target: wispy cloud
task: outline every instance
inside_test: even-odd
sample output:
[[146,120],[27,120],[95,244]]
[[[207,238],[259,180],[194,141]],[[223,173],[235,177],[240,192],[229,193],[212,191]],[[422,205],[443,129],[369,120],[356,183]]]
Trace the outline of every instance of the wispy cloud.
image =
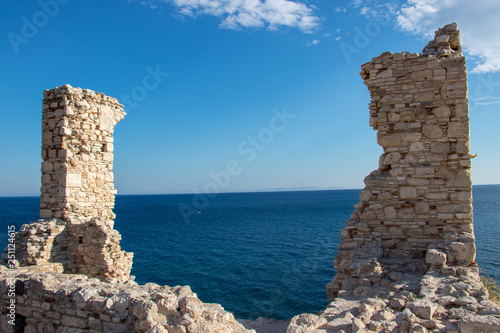
[[308,47],[319,44],[320,42],[320,40],[315,40],[311,41],[312,42],[306,44],[307,48]]
[[277,30],[282,27],[292,27],[297,28],[306,33],[314,32],[318,28],[320,19],[314,14],[314,7],[305,4],[299,1],[285,0],[150,0],[150,2],[166,2],[176,7],[179,13],[186,16],[193,17],[201,15],[211,15],[220,18],[220,27],[228,29],[261,28],[265,28],[269,30]]
[[[476,65],[471,71],[475,73],[483,73],[500,71],[500,30],[497,23],[500,12],[500,0],[481,0],[480,2],[471,0],[421,0],[391,1],[369,0],[361,2],[354,0],[353,5],[359,9],[361,13],[371,18],[377,15],[377,9],[381,6],[389,6],[391,18],[395,23],[395,28],[427,38],[432,35],[436,29],[452,22],[457,22],[461,31],[462,45],[466,53],[474,57]],[[382,15],[387,15],[387,11]]]
[[472,100],[475,104],[483,106],[488,105],[496,104],[500,104],[500,97],[487,96],[489,97],[480,98],[476,98]]

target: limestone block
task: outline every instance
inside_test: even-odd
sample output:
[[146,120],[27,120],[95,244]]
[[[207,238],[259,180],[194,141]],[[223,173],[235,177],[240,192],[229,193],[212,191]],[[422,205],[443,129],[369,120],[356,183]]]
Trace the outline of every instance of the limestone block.
[[397,217],[396,210],[395,211],[394,207],[387,207],[385,208],[384,209],[384,213],[387,219],[393,219]]
[[453,122],[449,124],[448,135],[448,137],[455,138],[468,138],[469,136],[469,128],[468,123],[460,122]]
[[468,104],[457,104],[456,107],[456,116],[459,117],[468,117]]
[[439,125],[426,125],[422,127],[422,133],[428,138],[434,139],[438,139],[442,137],[443,136],[443,132]]
[[49,161],[45,161],[43,162],[42,163],[41,168],[42,172],[51,172],[53,169],[53,163],[52,163]]
[[412,142],[410,145],[410,151],[412,152],[416,152],[423,151],[425,148],[425,143],[423,142]]
[[301,314],[292,318],[290,324],[287,329],[287,333],[306,333],[311,332],[327,323],[326,319],[313,314]]
[[415,72],[411,75],[414,80],[420,82],[432,80],[434,76],[434,74],[433,70],[427,69],[426,70],[418,71]]
[[403,141],[410,142],[416,142],[422,139],[422,133],[415,132],[413,133],[404,133],[403,136]]
[[74,173],[74,174],[69,173],[65,175],[63,186],[68,187],[81,187],[82,183],[82,176],[83,175]]
[[437,304],[429,300],[423,299],[414,299],[416,300],[412,300],[407,303],[406,307],[411,310],[414,314],[423,319],[432,319],[434,314],[438,308]]
[[426,253],[426,263],[430,265],[439,267],[444,265],[446,262],[446,254],[443,252],[439,250],[435,249],[429,249]]
[[72,129],[68,127],[61,127],[60,130],[60,134],[64,136],[70,136],[72,133]]
[[360,200],[363,201],[367,201],[371,198],[372,194],[370,191],[365,189],[360,192]]
[[462,82],[450,83],[444,83],[442,88],[441,91],[442,96],[446,99],[458,99],[463,98],[463,99],[467,98],[467,86],[466,82],[460,81]]
[[380,100],[384,103],[390,103],[401,102],[403,99],[403,95],[401,94],[389,94],[387,95],[386,95]]
[[469,264],[475,262],[476,252],[476,248],[474,242],[453,242],[450,244],[450,248],[454,251],[455,251],[454,259],[463,264]]
[[379,135],[377,136],[379,145],[385,148],[390,147],[395,147],[400,145],[402,141],[402,137],[401,134],[387,134],[385,135]]
[[352,293],[353,297],[362,298],[371,297],[373,294],[374,293],[372,288],[368,286],[359,286],[355,288]]
[[455,213],[453,214],[460,213],[464,213],[471,212],[472,210],[472,205],[470,204],[445,204],[447,205],[442,205],[437,208],[438,212],[441,213]]
[[101,155],[104,157],[102,157],[104,161],[112,162],[113,160],[113,153],[111,152],[106,152]]
[[434,92],[422,92],[424,93],[419,93],[415,94],[414,100],[417,102],[430,102],[434,101],[435,97],[435,96]]
[[492,316],[485,316],[469,315],[460,319],[459,323],[459,327],[460,333],[475,333],[480,332],[489,333],[500,332],[500,318]]
[[398,218],[404,219],[413,218],[415,217],[415,210],[412,208],[405,208],[403,209],[399,209],[397,212]]
[[401,154],[398,152],[391,152],[393,153],[388,153],[385,158],[383,164],[388,165],[399,163],[401,158]]
[[335,317],[333,320],[329,320],[323,327],[326,329],[332,330],[333,331],[346,330],[350,328],[355,317],[349,312],[348,312],[343,315]]
[[445,118],[450,117],[451,113],[450,107],[447,105],[442,105],[435,109],[433,109],[433,114],[438,118]]
[[358,332],[366,328],[366,325],[358,318],[353,318],[352,321],[352,332]]
[[390,235],[393,236],[402,236],[403,234],[403,229],[400,227],[392,227],[388,230],[390,231]]
[[416,199],[417,197],[417,188],[415,187],[405,186],[400,188],[400,197],[403,199]]
[[442,35],[440,36],[436,36],[436,41],[438,44],[447,43],[449,42],[450,38],[450,36],[448,35]]
[[386,70],[378,74],[377,75],[378,78],[385,78],[392,77],[393,75],[393,70],[391,69],[387,69],[389,70]]
[[429,203],[427,202],[418,202],[415,207],[417,214],[425,214],[429,212]]
[[81,289],[77,291],[72,295],[73,302],[74,301],[78,303],[83,303],[88,301],[96,296],[97,296],[97,290],[95,289]]
[[432,142],[431,145],[431,152],[436,153],[447,153],[451,150],[449,142]]

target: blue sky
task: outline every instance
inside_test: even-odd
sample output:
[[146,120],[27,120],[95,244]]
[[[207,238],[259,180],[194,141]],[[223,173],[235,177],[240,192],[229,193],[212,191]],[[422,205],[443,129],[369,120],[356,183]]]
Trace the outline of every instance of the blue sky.
[[382,150],[376,143],[376,133],[368,125],[369,93],[359,76],[361,65],[386,50],[420,52],[437,28],[455,20],[459,25],[468,62],[472,152],[478,154],[472,168],[474,184],[500,184],[499,164],[500,122],[500,33],[496,26],[500,10],[498,1],[483,0],[480,7],[477,2],[461,0],[435,1],[412,0],[403,2],[310,0],[194,0],[106,1],[44,0],[0,3],[1,120],[0,125],[0,196],[38,195],[40,186],[41,104],[43,90],[65,84],[94,90],[117,98],[124,104],[127,115],[115,128],[115,183],[119,194],[202,192],[219,174],[220,192],[251,191],[273,188],[320,187],[363,188],[363,178],[376,168]]

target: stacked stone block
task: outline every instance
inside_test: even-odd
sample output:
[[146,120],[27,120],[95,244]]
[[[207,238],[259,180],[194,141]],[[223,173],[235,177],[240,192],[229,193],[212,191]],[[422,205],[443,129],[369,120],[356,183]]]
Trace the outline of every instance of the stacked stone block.
[[[150,283],[140,287],[133,282],[114,284],[104,283],[96,279],[91,279],[84,275],[75,275],[50,273],[28,275],[18,274],[16,285],[16,301],[17,327],[8,323],[8,318],[4,312],[0,318],[0,331],[7,333],[15,331],[29,333],[48,332],[98,333],[113,332],[156,332],[160,333],[173,332],[185,333],[190,332],[217,332],[252,333],[238,323],[232,314],[225,311],[221,305],[202,303],[188,286],[169,287]],[[0,279],[0,306],[5,310],[10,301],[8,294],[8,279]]]
[[113,168],[113,136],[114,126],[124,117],[123,106],[114,98],[85,89],[73,88],[68,84],[51,90],[44,91],[42,126],[42,179],[40,217],[45,218],[60,218],[73,223],[87,222],[90,218],[99,217],[105,219],[113,219],[114,196],[116,192],[114,188],[112,166]]
[[[16,267],[44,265],[55,262],[66,263],[68,259],[67,255],[68,243],[66,228],[66,222],[59,219],[53,219],[48,221],[42,220],[23,225],[21,229],[16,234],[15,244],[17,245],[15,249]],[[7,255],[8,247],[2,257],[2,263],[7,266]]]
[[[371,94],[370,111],[370,125],[377,131],[377,142],[384,150],[378,169],[365,178],[366,187],[360,192],[360,200],[341,234],[342,238],[335,263],[337,273],[333,282],[328,285],[329,299],[335,298],[343,287],[342,283],[347,278],[359,280],[365,278],[357,267],[356,261],[372,258],[400,258],[414,264],[412,271],[422,271],[425,266],[423,259],[429,246],[450,233],[473,234],[472,191],[470,170],[471,160],[474,156],[470,154],[466,63],[461,51],[459,32],[455,23],[438,30],[434,40],[426,46],[423,54],[402,52],[394,54],[387,52],[363,65],[361,75]],[[455,251],[462,255],[448,256],[449,263],[473,266],[475,258],[474,236],[470,241],[461,243]],[[383,284],[378,277],[364,283],[369,286]]]
[[129,253],[121,250],[120,244],[121,236],[117,230],[113,229],[112,221],[108,220],[103,221],[97,218],[95,218],[90,221],[85,223],[69,225],[68,230],[69,248],[68,246],[70,257],[73,259],[67,270],[73,273],[84,274],[90,277],[95,277],[107,282],[124,282],[130,280],[130,273],[132,266],[133,253]]
[[119,243],[121,236],[113,227],[115,192],[113,178],[113,135],[114,127],[125,115],[121,106],[116,99],[92,91],[64,85],[44,92],[42,123],[42,177],[40,215],[43,219],[23,226],[16,236],[16,255],[18,266],[31,266],[62,263],[65,273],[85,274],[109,282],[122,282],[129,280],[132,263],[132,253],[127,253],[121,250]]

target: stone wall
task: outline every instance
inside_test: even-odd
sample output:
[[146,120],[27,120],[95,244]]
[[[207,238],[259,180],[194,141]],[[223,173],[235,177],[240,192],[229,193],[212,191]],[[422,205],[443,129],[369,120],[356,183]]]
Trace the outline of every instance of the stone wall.
[[[60,219],[41,220],[23,225],[15,235],[15,268],[32,267],[31,271],[35,272],[37,267],[43,272],[47,264],[60,263],[65,273],[85,274],[90,277],[94,277],[106,282],[124,282],[130,279],[133,254],[122,251],[120,245],[121,235],[113,227],[111,220],[101,220],[96,217],[87,222],[76,224],[70,224]],[[2,255],[2,264],[7,266],[8,247]]]
[[360,194],[360,202],[341,233],[342,237],[335,263],[337,274],[327,288],[330,305],[319,314],[301,314],[291,320],[286,333],[369,332],[399,332],[403,333],[428,332],[455,333],[500,332],[500,308],[489,300],[488,291],[481,281],[475,259],[475,245],[472,222],[472,205],[469,144],[469,125],[465,60],[461,52],[459,36],[456,24],[451,24],[437,31],[435,39],[425,48],[423,54],[391,53],[387,52],[363,65],[361,75],[371,92],[370,125],[378,131],[378,142],[384,149],[379,168],[365,179],[366,187]]
[[[68,261],[68,239],[66,229],[66,222],[59,219],[53,219],[48,221],[42,220],[23,225],[19,231],[15,235],[15,261],[15,267],[38,266],[56,262],[65,263]],[[7,265],[7,254],[8,248],[2,255],[2,264]]]
[[84,274],[90,277],[95,277],[107,282],[124,282],[130,279],[130,273],[132,266],[133,253],[129,253],[121,250],[120,244],[121,236],[117,230],[113,229],[113,225],[111,220],[102,220],[95,218],[87,222],[79,224],[72,224],[68,226],[68,249],[71,262],[68,266],[68,273]]
[[115,193],[112,168],[113,164],[113,136],[114,127],[125,115],[122,109],[122,105],[114,98],[85,89],[73,88],[68,84],[51,90],[44,91],[42,123],[42,176],[40,218],[60,218],[73,223],[78,223],[87,221],[94,217],[99,217],[103,219],[114,219],[113,209]]
[[[16,235],[16,267],[44,265],[51,263],[62,263],[65,273],[85,274],[109,282],[123,282],[129,280],[132,263],[132,254],[121,250],[119,243],[121,236],[113,227],[115,192],[113,178],[113,136],[114,126],[126,115],[116,99],[86,89],[72,88],[69,84],[50,90],[45,90],[42,108],[42,177],[40,214],[43,219],[23,226]],[[5,253],[2,257],[5,265],[7,257]]]
[[89,278],[84,275],[60,274],[54,273],[28,274],[16,273],[16,326],[9,324],[5,309],[11,300],[8,295],[9,279],[0,279],[0,305],[3,311],[0,321],[0,331],[7,333],[13,332],[17,329],[21,332],[29,333],[48,332],[96,333],[103,332],[142,332],[209,333],[213,332],[234,333],[254,332],[246,329],[236,321],[233,315],[225,311],[220,305],[202,303],[188,286],[180,287],[161,286],[153,283],[140,286],[132,282],[112,284]]
[[[424,259],[429,245],[451,233],[473,233],[472,194],[470,168],[472,156],[469,150],[469,122],[467,92],[467,79],[465,59],[461,52],[459,32],[455,23],[438,30],[435,39],[426,46],[422,54],[405,52],[394,54],[387,52],[363,65],[361,75],[371,94],[370,111],[370,125],[376,130],[378,143],[384,150],[378,169],[365,178],[366,187],[361,191],[360,200],[341,234],[342,238],[335,262],[337,273],[333,282],[328,285],[328,297],[333,300],[343,288],[342,284],[347,277],[352,287],[359,285],[359,281],[378,268],[365,261],[370,258],[401,258],[412,264],[411,271],[422,271],[425,267]],[[451,262],[467,266],[475,264],[475,248],[473,239],[456,247],[457,255],[447,258]],[[384,283],[380,277],[371,277],[369,281],[362,280],[369,286],[378,286]],[[362,268],[359,263],[364,260],[367,266]]]

